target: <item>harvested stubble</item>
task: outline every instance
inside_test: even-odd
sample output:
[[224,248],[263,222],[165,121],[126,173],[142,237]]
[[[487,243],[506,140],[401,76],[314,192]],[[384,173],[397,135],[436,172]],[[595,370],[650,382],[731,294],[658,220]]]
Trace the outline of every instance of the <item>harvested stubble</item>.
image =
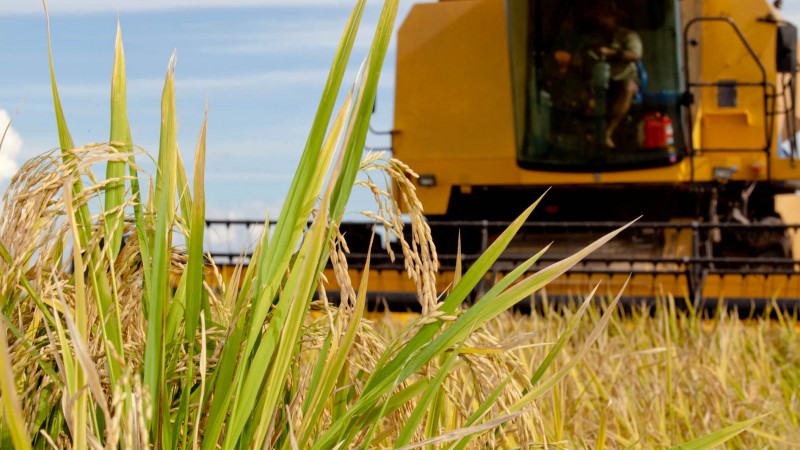
[[[416,175],[402,163],[376,155],[361,160],[369,117],[397,8],[397,1],[386,1],[370,52],[356,83],[336,116],[333,112],[365,2],[358,1],[340,43],[307,144],[273,235],[264,232],[240,284],[225,286],[218,292],[208,289],[205,276],[219,277],[214,267],[207,268],[203,258],[205,121],[198,140],[191,185],[178,152],[173,59],[169,64],[162,97],[161,140],[155,177],[144,190],[127,119],[124,53],[118,31],[112,77],[110,143],[75,147],[59,99],[51,56],[51,78],[61,150],[27,162],[6,192],[0,230],[0,381],[3,417],[0,437],[3,448],[266,448],[327,450],[333,448],[536,448],[564,441],[566,407],[549,408],[548,394],[565,406],[565,396],[614,386],[595,386],[574,392],[570,384],[610,320],[613,312],[598,316],[587,300],[545,354],[525,353],[515,346],[497,349],[500,334],[491,321],[560,275],[617,233],[611,233],[575,255],[532,275],[524,275],[542,253],[536,255],[502,279],[468,309],[461,306],[534,209],[528,208],[445,294],[434,291],[438,258],[409,178]],[[379,204],[373,217],[400,240],[409,275],[417,282],[424,315],[391,334],[380,333],[364,318],[367,278],[357,287],[346,287],[342,307],[312,301],[328,260],[334,263],[338,283],[348,286],[345,240],[337,230],[359,169],[370,175],[361,183],[374,193]],[[692,443],[688,448],[706,448],[736,435],[759,419],[740,411],[718,410],[720,425],[731,419],[748,419]],[[412,211],[412,241],[404,242],[397,197]],[[572,336],[587,308],[592,318],[591,332]],[[374,181],[379,173],[400,190],[396,198]],[[173,234],[184,234],[186,248],[173,247]],[[627,433],[605,428],[630,441],[643,426]]]

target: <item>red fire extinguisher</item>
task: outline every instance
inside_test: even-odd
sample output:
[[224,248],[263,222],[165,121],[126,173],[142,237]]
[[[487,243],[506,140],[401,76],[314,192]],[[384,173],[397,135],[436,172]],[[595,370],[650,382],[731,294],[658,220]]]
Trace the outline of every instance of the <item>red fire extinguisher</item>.
[[674,147],[674,133],[671,118],[658,112],[644,114],[644,148],[650,149],[663,148]]

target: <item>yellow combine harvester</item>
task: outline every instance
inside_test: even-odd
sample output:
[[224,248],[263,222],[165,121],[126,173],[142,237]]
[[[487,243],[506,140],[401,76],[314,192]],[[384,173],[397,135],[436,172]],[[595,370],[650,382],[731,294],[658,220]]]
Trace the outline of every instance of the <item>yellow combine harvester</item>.
[[[420,174],[417,191],[425,207],[444,267],[442,289],[449,280],[459,231],[466,263],[486,246],[503,225],[550,188],[521,237],[502,259],[509,266],[554,240],[550,258],[561,258],[615,227],[642,214],[642,220],[625,237],[602,249],[576,270],[548,288],[548,297],[582,295],[603,278],[613,293],[630,273],[636,275],[626,294],[633,298],[654,298],[666,292],[690,300],[800,299],[800,279],[792,252],[793,227],[785,225],[775,201],[782,193],[785,214],[800,210],[794,194],[800,184],[795,75],[797,68],[797,29],[764,0],[452,0],[414,5],[398,33],[393,153]],[[386,265],[371,271],[370,288],[390,297],[413,299],[415,291],[398,266]],[[369,227],[350,223],[347,237],[368,242]],[[351,244],[354,253],[365,253],[367,249]],[[499,264],[497,277],[507,268]]]
[[[415,5],[399,30],[393,148],[396,155],[420,174],[418,192],[431,221],[441,225],[457,221],[508,220],[552,186],[534,219],[545,224],[532,224],[518,252],[556,240],[556,253],[565,252],[610,223],[572,223],[577,221],[622,222],[642,215],[645,222],[623,241],[606,248],[595,263],[612,271],[663,274],[636,278],[631,295],[657,295],[661,287],[675,295],[742,298],[782,296],[800,298],[798,279],[788,276],[796,268],[782,259],[791,257],[791,242],[776,207],[776,195],[794,193],[800,179],[796,133],[797,29],[764,0],[506,0],[453,0]],[[574,275],[555,289],[577,292]],[[482,242],[474,236],[461,227],[464,244]],[[440,239],[455,243],[454,235],[439,227]],[[768,271],[772,276],[750,274]]]

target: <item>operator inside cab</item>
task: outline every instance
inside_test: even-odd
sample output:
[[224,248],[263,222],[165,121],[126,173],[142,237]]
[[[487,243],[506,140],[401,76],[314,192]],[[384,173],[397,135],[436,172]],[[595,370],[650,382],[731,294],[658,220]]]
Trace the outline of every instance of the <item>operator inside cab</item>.
[[[592,28],[576,34],[578,43],[566,44],[573,38],[565,37],[562,42],[564,48],[555,51],[553,55],[561,74],[565,74],[570,70],[570,66],[579,72],[588,73],[585,66],[602,62],[607,63],[598,75],[597,70],[586,80],[589,90],[601,88],[607,89],[605,110],[607,121],[604,135],[606,147],[614,148],[613,134],[630,109],[634,98],[639,91],[641,83],[637,62],[641,60],[643,53],[642,40],[636,32],[621,25],[626,16],[625,12],[617,8],[615,2],[602,2],[586,12],[586,21]],[[598,112],[597,91],[594,95],[588,96],[586,113],[590,114]],[[587,56],[591,62],[586,61]]]
[[681,28],[677,0],[531,0],[530,7],[523,13],[511,15],[512,27],[526,31],[526,44],[511,48],[517,79],[522,81],[515,92],[519,97],[520,128],[523,132],[518,151],[518,163],[523,167],[538,170],[556,170],[594,172],[637,169],[675,164],[685,152],[685,139],[682,128],[671,125],[682,120],[682,111],[678,100],[681,89],[681,80],[677,32]]

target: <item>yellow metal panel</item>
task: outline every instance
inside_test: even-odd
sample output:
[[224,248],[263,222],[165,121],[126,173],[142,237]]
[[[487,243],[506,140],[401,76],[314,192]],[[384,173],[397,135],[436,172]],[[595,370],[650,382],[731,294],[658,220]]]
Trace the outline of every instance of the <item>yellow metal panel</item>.
[[701,129],[701,149],[762,149],[766,146],[763,128],[763,120],[754,121],[754,116],[747,111],[738,110],[729,112],[725,111],[706,112],[700,117]]
[[[468,185],[483,186],[498,186],[517,185],[522,186],[597,185],[636,183],[663,183],[672,184],[687,183],[692,180],[691,160],[687,158],[675,165],[640,170],[598,173],[577,173],[524,170],[518,168],[515,161],[497,158],[484,160],[436,159],[407,160],[408,164],[420,173],[435,173],[437,177],[437,186],[433,188],[419,187],[418,192],[428,213],[445,208],[450,186]],[[766,154],[759,152],[721,152],[705,154],[694,158],[694,180],[700,182],[716,181],[713,173],[715,167],[727,167],[736,169],[732,177],[732,181],[766,181]],[[787,160],[773,160],[772,179],[798,179],[800,175],[800,167],[794,166]]]
[[[738,86],[737,91],[737,103],[735,107],[723,107],[718,105],[718,88],[703,88],[699,96],[701,102],[699,118],[701,147],[707,149],[738,148],[759,149],[768,146],[765,136],[766,119],[764,115],[763,92],[760,87],[748,87]],[[702,30],[702,66],[701,73],[703,82],[715,82],[726,80],[741,82],[762,82],[761,73],[757,63],[752,57],[731,26],[723,22],[702,23],[697,30]],[[776,25],[757,20],[771,13],[771,7],[763,1],[721,0],[707,0],[703,6],[703,15],[710,17],[726,17],[732,19],[739,28],[765,68],[767,81],[775,83],[775,47]]]
[[[516,166],[511,80],[504,2],[500,0],[456,1],[415,5],[399,31],[395,113],[395,128],[398,132],[393,143],[395,154],[420,173],[436,173],[439,186],[443,186],[446,193],[430,191],[420,194],[429,214],[445,213],[446,201],[441,201],[449,192],[449,186],[458,184],[459,177],[469,175],[451,169],[450,165],[466,160],[502,160],[509,171],[499,174],[510,184],[518,183],[519,170]],[[436,163],[432,169],[421,168],[417,161],[443,160],[443,164]]]
[[396,107],[396,129],[399,133],[394,144],[398,157],[407,160],[423,154],[425,158],[484,159],[488,150],[493,157],[515,158],[510,66],[506,33],[504,1],[498,0],[435,3],[415,5],[399,32]]
[[[546,296],[569,295],[578,298],[586,295],[599,284],[598,296],[605,297],[613,297],[619,294],[628,279],[628,275],[623,273],[612,275],[595,274],[591,275],[581,274],[572,274],[568,273],[548,284],[541,294]],[[670,294],[678,298],[686,298],[688,294],[688,285],[684,275],[636,275],[631,278],[623,294],[624,296],[658,298]]]
[[767,176],[766,171],[766,165],[767,155],[762,152],[726,152],[720,153],[707,154],[703,156],[695,158],[695,181],[714,181],[713,171],[715,167],[728,167],[736,170],[732,177],[733,181],[744,181],[749,180],[760,181],[765,181]]
[[406,162],[422,173],[437,173],[437,186],[431,187],[427,187],[417,186],[417,196],[421,199],[425,214],[431,215],[444,214],[447,210],[451,192],[451,187],[452,183],[448,180],[443,180],[439,173],[435,172],[436,168],[426,171],[424,164],[416,165]]
[[750,298],[800,298],[800,277],[781,275],[726,275],[724,276],[710,276],[705,282],[703,294],[707,299]]
[[778,159],[776,158],[771,161],[772,179],[777,180],[796,180],[800,179],[800,163],[786,159]]

